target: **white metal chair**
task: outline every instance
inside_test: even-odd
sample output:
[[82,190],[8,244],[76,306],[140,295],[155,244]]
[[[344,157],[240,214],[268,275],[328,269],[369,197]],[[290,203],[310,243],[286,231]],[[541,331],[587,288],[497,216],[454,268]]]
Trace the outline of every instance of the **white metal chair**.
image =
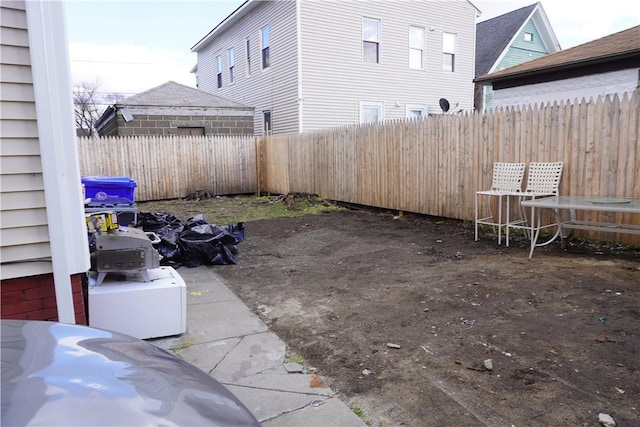
[[[497,242],[501,245],[502,231],[502,227],[508,223],[510,206],[509,203],[510,196],[517,195],[521,193],[522,182],[525,170],[525,163],[508,163],[496,162],[494,164],[492,184],[491,188],[488,190],[477,191],[475,201],[475,241],[478,241],[478,230],[479,224],[490,225],[495,229],[497,226]],[[498,205],[497,222],[492,213],[488,217],[479,218],[479,201],[482,196],[487,196],[498,199]],[[502,213],[502,204],[503,198],[506,198],[506,221],[503,222]]]
[[[528,220],[525,209],[521,206],[520,202],[526,199],[534,199],[559,195],[559,186],[563,170],[563,162],[531,162],[529,165],[527,184],[524,191],[518,194],[519,199],[518,201],[520,216],[517,220],[511,221],[507,217],[506,234],[506,246],[509,246],[509,233],[511,228],[523,230],[527,236],[531,237],[530,233],[535,229],[535,220],[540,221],[540,218],[533,218],[533,209],[530,217]],[[551,223],[539,228],[541,229],[550,228],[559,225],[556,223]],[[543,246],[553,240],[553,238],[545,243],[539,244],[537,246]],[[556,234],[561,231],[559,226]]]

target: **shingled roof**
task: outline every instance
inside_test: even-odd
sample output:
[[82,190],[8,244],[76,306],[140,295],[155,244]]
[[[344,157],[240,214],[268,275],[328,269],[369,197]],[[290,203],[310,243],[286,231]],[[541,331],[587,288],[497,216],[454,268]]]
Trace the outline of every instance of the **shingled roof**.
[[170,81],[161,85],[135,95],[118,102],[116,105],[121,106],[152,106],[175,107],[195,107],[218,108],[247,108],[247,106],[209,93],[201,90]]
[[488,73],[516,34],[532,14],[538,3],[530,5],[496,17],[476,24],[476,57],[475,61],[476,72],[475,77],[482,76]]
[[[581,45],[545,56],[477,78],[475,82],[492,83],[503,81],[535,77],[541,81],[549,81],[567,77],[576,73],[584,75],[596,72],[602,72],[632,67],[640,62],[640,25]],[[589,66],[590,72],[585,71]]]

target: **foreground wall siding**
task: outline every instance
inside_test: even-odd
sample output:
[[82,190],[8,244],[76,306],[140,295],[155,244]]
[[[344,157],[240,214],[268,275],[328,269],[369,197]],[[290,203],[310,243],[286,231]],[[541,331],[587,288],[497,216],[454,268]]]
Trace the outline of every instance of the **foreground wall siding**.
[[[2,302],[1,315],[3,319],[58,321],[58,317],[53,279],[52,275],[48,274],[7,280],[2,281],[0,289]],[[71,279],[75,318],[77,324],[87,325],[85,306],[81,275],[74,275]]]
[[36,114],[26,14],[24,2],[2,2],[0,17],[0,88],[2,104],[0,108],[0,130],[2,149],[0,155],[0,176],[2,184],[0,192],[0,211],[2,215],[0,226],[0,278],[4,279],[52,272],[51,250],[49,242],[44,190]]

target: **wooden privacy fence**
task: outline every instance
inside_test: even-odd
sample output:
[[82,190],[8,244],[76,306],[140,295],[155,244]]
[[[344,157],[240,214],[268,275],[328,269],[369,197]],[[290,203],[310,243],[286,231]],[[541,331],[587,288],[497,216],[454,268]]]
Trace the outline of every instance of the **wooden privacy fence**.
[[[136,199],[140,201],[181,198],[197,190],[205,190],[217,195],[262,192],[285,194],[292,192],[317,194],[327,199],[390,209],[465,220],[473,220],[475,191],[490,188],[494,162],[539,162],[564,161],[560,194],[608,197],[640,197],[640,90],[630,95],[542,107],[497,110],[482,114],[445,115],[430,118],[259,138],[249,136],[181,137],[146,137],[79,138],[81,175],[129,176],[137,182]],[[638,217],[591,213],[578,219],[616,221],[640,224]],[[615,235],[616,241],[640,244],[639,236]],[[612,235],[589,233],[587,237],[610,240]]]
[[[512,108],[480,114],[447,115],[418,120],[334,129],[298,134],[273,136],[259,143],[259,157],[263,160],[260,179],[262,191],[281,193],[297,192],[317,194],[324,198],[352,203],[464,220],[473,220],[475,191],[491,187],[493,162],[565,162],[560,194],[620,197],[640,197],[640,93],[637,89],[632,96],[600,98],[579,103],[528,107],[518,110]],[[640,224],[638,217],[592,213],[586,215],[585,220],[595,220],[598,215],[605,215],[608,222],[619,221]],[[639,244],[638,236],[616,235],[615,240]],[[590,237],[611,240],[611,234],[583,233]]]
[[137,201],[174,199],[184,197],[198,190],[204,190],[214,194],[238,194],[256,192],[256,145],[254,136],[139,136],[133,137],[78,138],[80,170],[82,176],[128,176],[137,182],[135,197]]

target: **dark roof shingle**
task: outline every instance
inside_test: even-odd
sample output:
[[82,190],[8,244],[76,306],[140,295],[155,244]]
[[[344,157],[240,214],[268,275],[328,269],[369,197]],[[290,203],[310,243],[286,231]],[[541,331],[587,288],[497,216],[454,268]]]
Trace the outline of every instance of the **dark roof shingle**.
[[476,60],[475,64],[476,68],[475,77],[484,75],[488,73],[515,34],[521,27],[529,17],[538,3],[533,4],[477,24],[476,29]]
[[196,107],[219,108],[247,108],[247,106],[209,93],[201,90],[170,81],[161,85],[127,98],[121,101],[117,102],[118,106],[154,106],[177,107]]
[[640,25],[580,45],[545,56],[477,78],[476,82],[490,82],[520,75],[550,73],[560,69],[575,68],[605,61],[612,61],[623,57],[640,56]]

